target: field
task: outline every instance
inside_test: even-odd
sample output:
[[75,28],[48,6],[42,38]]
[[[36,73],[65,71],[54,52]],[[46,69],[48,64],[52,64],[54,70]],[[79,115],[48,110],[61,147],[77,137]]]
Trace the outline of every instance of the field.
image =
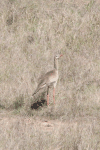
[[[76,0],[37,0],[4,0],[0,2],[0,150],[78,150],[100,150],[100,4],[99,0],[86,0],[82,1]],[[59,78],[56,89],[56,102],[54,106],[53,101],[53,88],[50,89],[50,103],[48,107],[45,104],[37,109],[31,109],[31,107],[36,101],[46,100],[46,89],[40,90],[33,98],[32,95],[37,86],[39,78],[44,73],[53,69],[54,62],[54,56],[58,53],[64,54],[59,60]]]

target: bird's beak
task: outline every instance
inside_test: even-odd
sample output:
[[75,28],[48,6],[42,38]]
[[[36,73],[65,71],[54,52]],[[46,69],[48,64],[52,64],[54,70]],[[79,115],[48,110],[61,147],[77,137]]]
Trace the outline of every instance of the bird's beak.
[[61,53],[60,57],[63,56]]

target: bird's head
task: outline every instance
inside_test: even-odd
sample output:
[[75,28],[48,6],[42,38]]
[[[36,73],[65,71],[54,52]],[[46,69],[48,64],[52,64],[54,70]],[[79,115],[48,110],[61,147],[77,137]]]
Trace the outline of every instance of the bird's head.
[[55,59],[59,59],[62,55],[63,56],[62,54],[57,54],[56,56],[55,54]]

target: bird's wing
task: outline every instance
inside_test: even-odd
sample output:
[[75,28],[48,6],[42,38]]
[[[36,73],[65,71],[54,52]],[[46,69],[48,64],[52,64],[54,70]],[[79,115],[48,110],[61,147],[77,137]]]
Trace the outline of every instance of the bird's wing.
[[44,80],[41,80],[38,85],[34,93],[33,94],[33,95],[37,93],[38,91],[46,86],[46,82],[45,84]]
[[39,78],[39,82],[37,88],[34,93],[33,96],[35,94],[41,89],[45,87],[47,86],[45,85],[49,85],[55,82],[56,81],[50,81],[49,77],[50,79],[50,74],[52,76],[54,74],[54,70],[52,70],[43,75]]

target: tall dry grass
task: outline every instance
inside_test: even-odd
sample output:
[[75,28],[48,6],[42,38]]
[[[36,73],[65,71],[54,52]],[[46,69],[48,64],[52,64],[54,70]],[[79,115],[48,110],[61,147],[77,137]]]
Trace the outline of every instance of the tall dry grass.
[[[0,94],[0,109],[1,115],[3,114],[1,125],[1,141],[0,148],[3,149],[24,149],[48,149],[61,150],[65,149],[71,150],[100,149],[99,131],[100,125],[99,123],[100,113],[100,44],[99,40],[100,36],[100,4],[99,0],[85,0],[81,2],[79,0],[73,1],[65,0],[57,1],[53,0],[49,1],[45,0],[38,1],[34,0],[33,1],[29,0],[5,0],[0,2]],[[55,106],[53,105],[52,94],[52,88],[50,91],[50,105],[47,109],[46,105],[37,111],[30,109],[31,105],[34,101],[41,100],[42,92],[47,90],[41,91],[33,98],[31,96],[36,87],[39,76],[45,72],[51,70],[53,67],[53,58],[55,54],[60,51],[64,56],[59,61],[59,79],[56,90],[56,102]],[[53,129],[45,133],[44,130],[39,130],[39,125],[35,126],[32,124],[27,124],[23,123],[21,119],[24,117],[36,119],[36,117],[43,119],[43,118],[54,121],[53,123],[57,122],[57,118],[61,122],[60,126]],[[20,120],[16,118],[14,122],[12,117],[20,116],[21,116]],[[9,117],[13,120],[9,122]],[[15,133],[19,132],[20,136]],[[6,120],[8,117],[8,125]],[[69,123],[73,121],[72,125]]]

